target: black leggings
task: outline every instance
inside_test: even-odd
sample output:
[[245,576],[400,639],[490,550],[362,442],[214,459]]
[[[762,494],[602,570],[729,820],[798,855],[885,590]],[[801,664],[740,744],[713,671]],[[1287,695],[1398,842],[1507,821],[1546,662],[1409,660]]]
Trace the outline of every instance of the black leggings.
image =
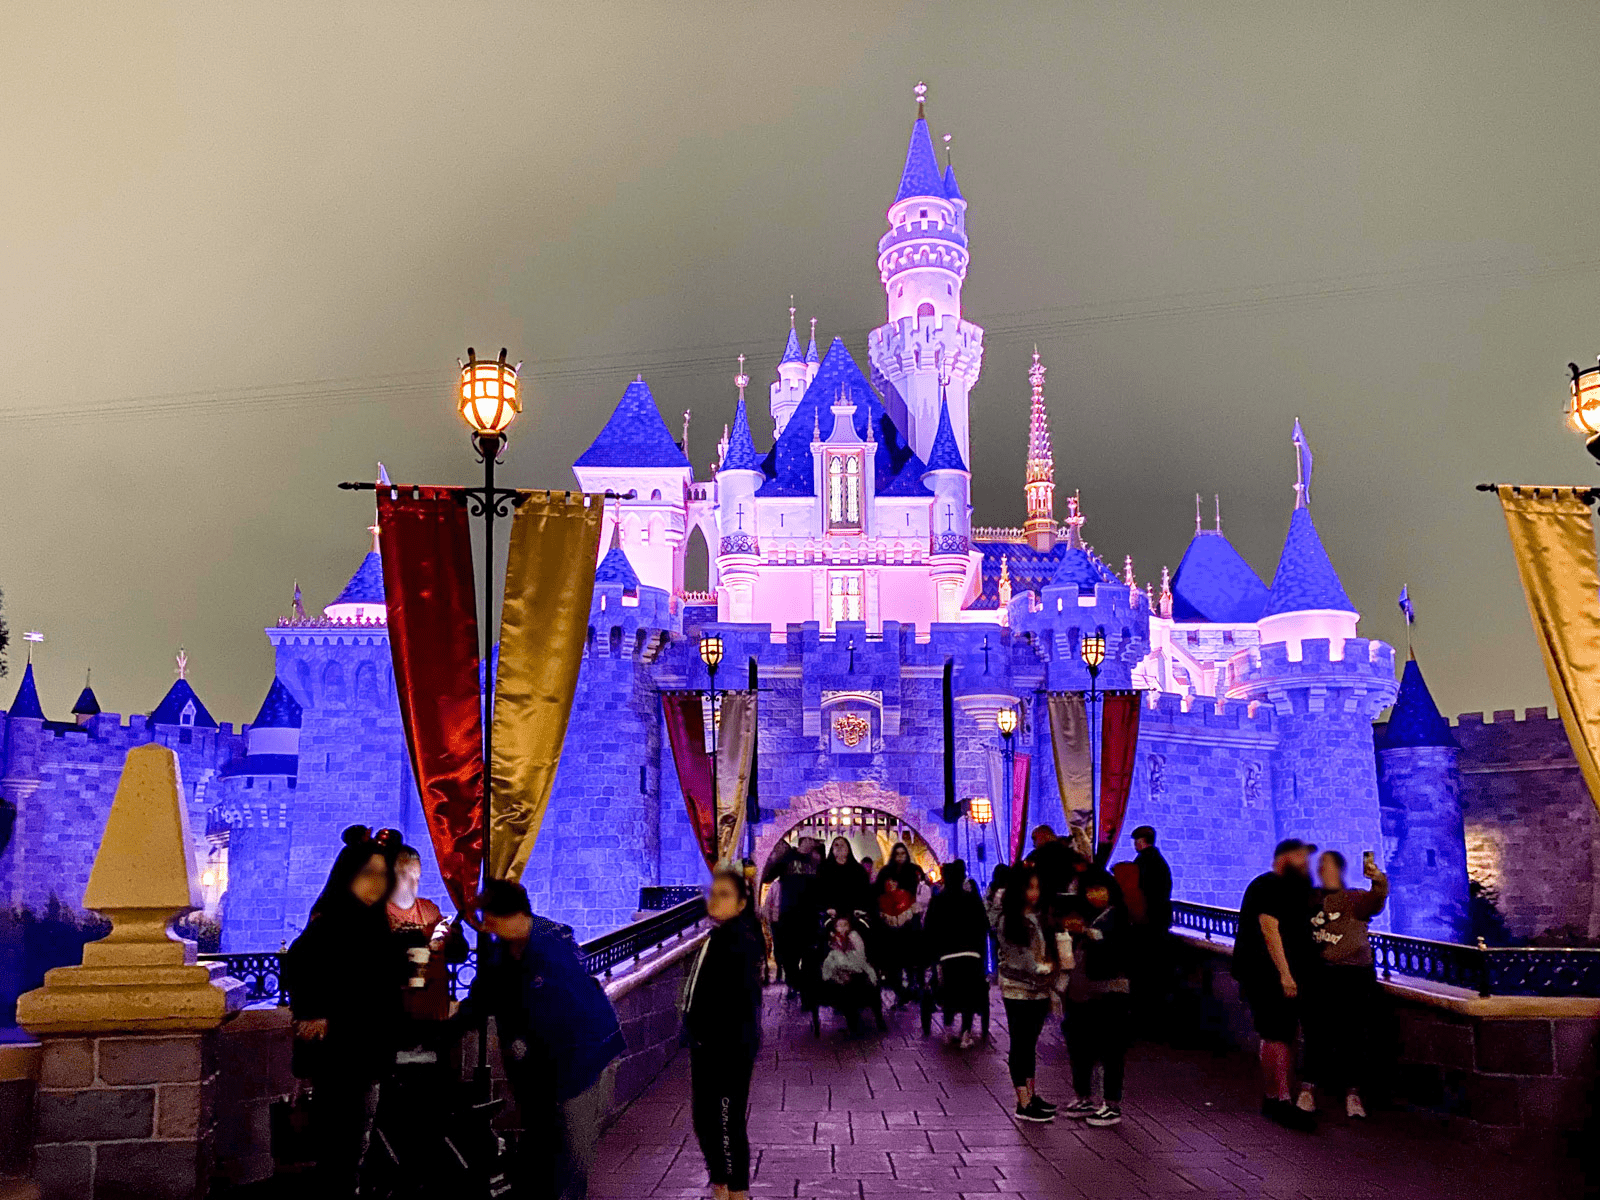
[[1070,1060],[1074,1091],[1080,1100],[1087,1100],[1092,1093],[1094,1067],[1098,1062],[1103,1068],[1103,1096],[1106,1104],[1117,1105],[1122,1100],[1125,1068],[1125,1057],[1129,1039],[1131,999],[1127,993],[1111,993],[1068,1004],[1064,1026]]
[[323,1200],[354,1199],[359,1191],[362,1167],[370,1145],[379,1099],[379,1082],[329,1070],[313,1079],[312,1117],[317,1129],[317,1180]]
[[1013,1087],[1023,1087],[1036,1073],[1038,1039],[1050,1012],[1050,1000],[1046,999],[1024,1000],[1004,999],[1004,1005],[1008,1024],[1010,1043],[1007,1062]]
[[755,1049],[732,1043],[713,1045],[697,1043],[690,1048],[692,1123],[708,1169],[709,1183],[724,1186],[733,1191],[748,1191],[750,1179],[750,1152],[747,1128],[749,1093],[755,1058]]
[[1305,1039],[1307,1076],[1329,1090],[1357,1089],[1370,1082],[1372,1041],[1376,1033],[1374,1015],[1382,995],[1372,965],[1325,965],[1309,977],[1305,1007]]

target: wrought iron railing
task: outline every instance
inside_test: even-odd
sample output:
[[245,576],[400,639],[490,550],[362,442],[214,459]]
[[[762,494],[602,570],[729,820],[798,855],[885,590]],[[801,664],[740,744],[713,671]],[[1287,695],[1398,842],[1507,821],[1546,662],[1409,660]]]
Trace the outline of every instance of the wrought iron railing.
[[[609,978],[618,965],[641,959],[647,952],[689,935],[706,917],[702,891],[697,887],[686,889],[692,895],[657,913],[579,945],[579,951],[586,969],[593,975]],[[281,1006],[289,1003],[282,972],[282,952],[198,954],[198,961],[224,963],[227,974],[246,984],[248,1004],[271,1002]],[[476,949],[472,949],[464,961],[450,965],[451,994],[456,999],[464,998],[476,973]]]
[[704,890],[701,885],[663,885],[661,886],[647,886],[639,888],[639,902],[638,906],[641,911],[660,911],[672,908],[689,900],[703,898]]
[[[1493,947],[1441,942],[1375,931],[1370,934],[1377,971],[1385,978],[1402,977],[1427,981],[1474,991],[1481,996],[1600,997],[1600,948]],[[1175,900],[1173,928],[1211,940],[1237,937],[1238,911]]]

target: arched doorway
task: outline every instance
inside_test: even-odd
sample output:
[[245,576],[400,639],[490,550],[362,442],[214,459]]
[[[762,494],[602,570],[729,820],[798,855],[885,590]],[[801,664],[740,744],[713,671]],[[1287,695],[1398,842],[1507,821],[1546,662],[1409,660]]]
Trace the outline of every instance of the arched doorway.
[[940,874],[941,860],[917,830],[894,815],[878,809],[846,805],[812,814],[794,825],[785,835],[792,845],[809,836],[826,848],[838,837],[844,837],[850,844],[857,859],[870,859],[880,868],[896,843],[905,843],[914,862],[936,881]]
[[[837,828],[837,833],[851,837],[859,858],[865,845],[877,846],[877,831],[909,831],[925,848],[935,864],[943,864],[953,856],[946,825],[918,812],[905,796],[874,781],[829,781],[791,799],[757,830],[755,862],[766,865],[780,839],[804,827],[810,830]],[[866,824],[869,818],[883,824]],[[875,851],[870,855],[876,860],[880,855]]]
[[685,548],[683,587],[686,592],[706,592],[710,586],[710,558],[706,535],[697,523],[690,531]]

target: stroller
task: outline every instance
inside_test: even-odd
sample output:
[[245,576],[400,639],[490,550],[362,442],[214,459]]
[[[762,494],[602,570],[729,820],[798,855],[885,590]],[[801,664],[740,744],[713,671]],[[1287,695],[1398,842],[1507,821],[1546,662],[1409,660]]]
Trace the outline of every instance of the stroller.
[[871,934],[871,926],[864,912],[857,912],[849,919],[851,945],[842,952],[833,954],[832,935],[836,919],[820,913],[815,938],[803,958],[801,991],[803,1007],[810,1013],[813,1037],[821,1037],[821,1008],[828,1007],[843,1015],[851,1032],[860,1033],[862,1013],[870,1011],[880,1032],[887,1028],[882,1006],[881,992],[876,972],[867,960],[865,948]]

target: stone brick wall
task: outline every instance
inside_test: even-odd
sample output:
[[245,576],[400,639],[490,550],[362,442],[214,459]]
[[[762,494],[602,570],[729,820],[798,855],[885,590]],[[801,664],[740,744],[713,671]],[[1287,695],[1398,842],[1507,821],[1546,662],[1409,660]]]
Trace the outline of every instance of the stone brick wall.
[[179,1200],[202,1194],[211,1174],[215,1151],[211,1118],[217,1066],[217,1034],[213,1033],[140,1036],[112,1035],[83,1038],[46,1038],[43,1044],[36,1112],[34,1177],[46,1200],[80,1200],[121,1195],[164,1196]]
[[1560,719],[1537,707],[1520,718],[1513,710],[1494,712],[1491,722],[1479,713],[1462,714],[1456,721],[1469,873],[1472,879],[1493,888],[1512,933],[1522,938],[1569,925],[1590,938],[1600,937],[1600,816],[1576,765]]
[[1462,814],[1461,779],[1458,769],[1456,748],[1448,746],[1407,746],[1383,750],[1377,757],[1387,868],[1391,884],[1391,929],[1405,935],[1443,941],[1469,941],[1467,856]]

